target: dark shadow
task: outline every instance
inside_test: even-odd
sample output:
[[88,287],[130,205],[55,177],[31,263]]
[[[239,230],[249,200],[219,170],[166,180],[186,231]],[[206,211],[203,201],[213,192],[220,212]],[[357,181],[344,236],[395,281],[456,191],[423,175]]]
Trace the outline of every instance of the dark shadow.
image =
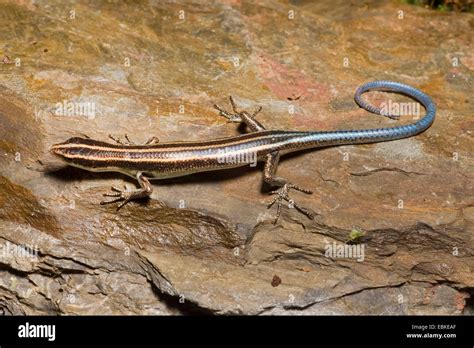
[[155,293],[169,308],[173,308],[178,310],[182,315],[216,315],[212,310],[199,306],[199,305],[184,298],[180,298],[179,296],[173,296],[162,291],[152,282],[150,282],[152,288]]
[[466,299],[465,306],[463,310],[463,314],[466,315],[474,315],[474,288],[466,288],[468,289],[464,289],[469,293],[470,297]]
[[132,183],[136,183],[136,180],[133,178],[118,172],[91,172],[76,167],[65,165],[66,166],[56,171],[46,172],[45,175],[48,176],[53,177],[58,180],[63,182],[67,182],[73,180],[108,180],[112,179],[121,178],[125,181]]

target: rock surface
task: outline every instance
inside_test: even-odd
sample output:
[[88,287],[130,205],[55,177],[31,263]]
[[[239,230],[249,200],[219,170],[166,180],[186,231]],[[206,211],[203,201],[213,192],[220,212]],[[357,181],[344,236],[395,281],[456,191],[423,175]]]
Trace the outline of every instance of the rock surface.
[[[474,198],[472,153],[474,53],[472,14],[443,13],[390,1],[367,1],[362,4],[339,0],[313,3],[261,1],[258,6],[231,0],[206,4],[148,3],[136,6],[103,2],[85,4],[42,1],[7,2],[0,5],[0,205],[0,311],[6,314],[414,314],[472,314],[474,286]],[[277,225],[272,224],[275,212],[265,209],[269,197],[261,183],[261,166],[155,182],[151,201],[129,204],[116,213],[115,207],[97,204],[111,185],[133,187],[134,181],[113,173],[97,174],[59,166],[48,152],[49,146],[75,135],[107,140],[107,136],[128,134],[138,143],[154,135],[162,141],[217,138],[239,133],[212,109],[213,102],[224,104],[229,93],[235,96],[240,107],[251,110],[261,104],[263,108],[257,119],[269,129],[319,130],[373,128],[413,121],[409,115],[396,122],[369,114],[353,103],[353,92],[363,82],[386,78],[418,87],[434,98],[438,112],[434,125],[422,135],[394,142],[313,150],[283,158],[278,174],[316,192],[311,196],[295,193],[294,199],[318,214],[313,222],[292,209],[285,209]],[[372,102],[410,101],[398,95],[371,93]],[[362,232],[363,236],[350,242],[351,231]],[[338,254],[340,250],[360,252],[356,255]]]

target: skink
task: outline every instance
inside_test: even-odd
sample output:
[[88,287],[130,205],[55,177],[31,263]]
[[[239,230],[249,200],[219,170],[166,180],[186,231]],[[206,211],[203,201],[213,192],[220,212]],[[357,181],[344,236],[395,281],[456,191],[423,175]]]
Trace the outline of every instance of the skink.
[[153,192],[149,179],[161,179],[223,169],[233,168],[247,165],[255,160],[265,162],[263,180],[277,189],[271,193],[276,195],[267,207],[277,204],[276,222],[280,215],[283,202],[288,202],[290,206],[295,208],[310,218],[315,217],[309,210],[295,203],[289,196],[289,190],[294,189],[308,194],[313,193],[275,175],[280,155],[305,149],[342,145],[371,143],[395,140],[413,136],[426,130],[434,121],[436,110],[431,98],[416,88],[400,83],[389,81],[373,81],[360,86],[355,93],[355,100],[359,106],[373,113],[393,118],[400,116],[390,114],[368,103],[362,98],[362,94],[370,90],[392,91],[407,95],[422,104],[426,110],[426,114],[415,123],[388,128],[328,131],[301,131],[267,130],[255,118],[256,114],[261,111],[261,106],[252,114],[246,111],[238,111],[232,98],[230,99],[234,113],[226,111],[217,105],[213,106],[231,122],[244,123],[252,132],[242,135],[211,140],[174,142],[161,143],[154,136],[145,145],[134,145],[126,136],[127,142],[112,137],[118,144],[77,137],[71,138],[64,142],[52,146],[50,150],[72,166],[95,172],[119,172],[136,178],[141,189],[129,191],[112,187],[113,193],[103,194],[114,199],[101,202],[101,204],[120,202],[117,209],[134,199],[148,197]]

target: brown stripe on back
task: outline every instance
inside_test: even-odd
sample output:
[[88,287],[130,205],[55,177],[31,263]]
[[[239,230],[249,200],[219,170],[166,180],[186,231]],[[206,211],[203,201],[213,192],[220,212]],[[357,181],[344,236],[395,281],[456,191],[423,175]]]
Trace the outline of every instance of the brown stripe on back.
[[150,145],[127,145],[113,144],[86,138],[77,138],[79,137],[72,138],[61,144],[62,145],[74,144],[105,148],[122,150],[126,149],[137,150],[163,150],[175,148],[200,148],[213,147],[221,145],[225,145],[229,146],[236,144],[244,143],[249,140],[262,139],[273,136],[280,137],[285,135],[289,136],[304,132],[269,131],[268,131],[260,131],[262,132],[257,132],[240,135],[233,137],[227,137],[209,140],[191,141],[181,141],[161,143]]

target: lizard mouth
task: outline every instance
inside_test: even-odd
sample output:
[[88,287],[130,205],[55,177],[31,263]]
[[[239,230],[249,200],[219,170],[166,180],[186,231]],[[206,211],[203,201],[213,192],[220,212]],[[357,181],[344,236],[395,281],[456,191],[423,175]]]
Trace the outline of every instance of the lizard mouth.
[[64,155],[64,149],[60,146],[63,144],[55,144],[50,147],[49,152],[55,155],[63,157]]

